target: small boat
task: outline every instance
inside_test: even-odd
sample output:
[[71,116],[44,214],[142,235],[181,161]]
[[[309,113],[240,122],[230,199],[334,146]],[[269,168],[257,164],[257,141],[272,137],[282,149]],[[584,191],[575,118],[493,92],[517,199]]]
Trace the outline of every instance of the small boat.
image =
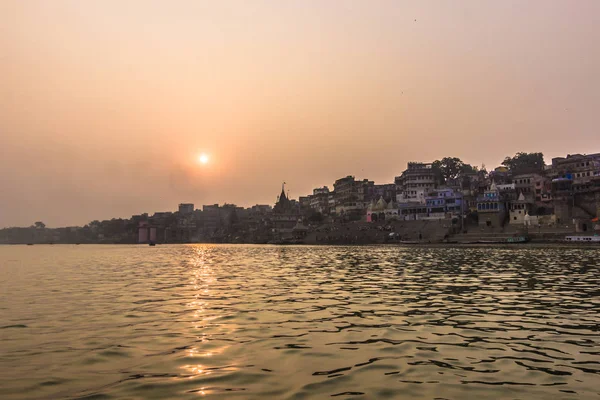
[[503,238],[496,240],[479,240],[474,243],[481,244],[509,244],[526,243],[530,241],[530,238],[527,236],[515,236],[511,237]]
[[565,237],[565,241],[570,242],[593,243],[600,243],[600,235],[595,235],[591,236],[567,236]]
[[517,236],[513,237],[510,237],[505,239],[505,243],[525,243],[530,241],[530,238],[527,236]]
[[33,246],[33,243],[27,243],[28,246]]
[[156,243],[152,242],[151,243],[150,241],[149,246],[156,246]]

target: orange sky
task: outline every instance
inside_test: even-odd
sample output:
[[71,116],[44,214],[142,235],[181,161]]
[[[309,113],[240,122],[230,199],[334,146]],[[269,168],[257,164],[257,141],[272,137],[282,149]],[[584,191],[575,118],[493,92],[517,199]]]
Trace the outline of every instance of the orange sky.
[[[293,198],[348,174],[382,183],[392,182],[410,160],[429,161],[446,156],[457,156],[467,162],[492,168],[517,151],[542,151],[549,159],[568,153],[600,152],[600,0],[462,1],[458,0],[372,1],[268,1],[0,0],[0,226],[29,225],[39,219],[51,226],[82,225],[91,220],[173,209],[181,202],[194,202],[197,206],[226,201],[246,206],[274,202],[284,179]],[[199,152],[211,154],[211,163],[204,168],[195,163]]]

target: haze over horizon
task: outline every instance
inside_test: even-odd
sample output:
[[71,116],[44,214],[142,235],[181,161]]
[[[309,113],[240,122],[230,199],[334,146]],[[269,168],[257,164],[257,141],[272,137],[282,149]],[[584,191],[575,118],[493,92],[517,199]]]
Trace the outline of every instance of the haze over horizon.
[[[492,168],[519,151],[544,153],[546,163],[565,154],[600,152],[600,65],[599,2],[594,0],[568,1],[374,1],[176,1],[39,1],[1,0],[0,11],[0,226],[28,226],[39,220],[52,227],[85,224],[92,220],[174,210],[181,201],[197,205],[229,202],[240,205],[273,204],[284,180],[295,199],[348,174],[388,184],[406,168],[407,161],[430,161],[453,155],[470,164]],[[201,153],[208,155],[206,164],[197,162]]]

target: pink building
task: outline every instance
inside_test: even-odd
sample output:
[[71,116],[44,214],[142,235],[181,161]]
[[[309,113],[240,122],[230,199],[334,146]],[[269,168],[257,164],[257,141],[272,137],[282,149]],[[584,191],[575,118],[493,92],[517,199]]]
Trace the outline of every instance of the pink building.
[[143,243],[156,242],[157,236],[156,227],[152,227],[146,222],[144,221],[139,223],[138,232],[138,243]]

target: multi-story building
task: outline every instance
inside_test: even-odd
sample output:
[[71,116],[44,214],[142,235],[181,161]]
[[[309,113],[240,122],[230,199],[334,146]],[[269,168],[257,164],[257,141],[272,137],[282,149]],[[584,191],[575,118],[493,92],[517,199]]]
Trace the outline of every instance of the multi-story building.
[[310,197],[309,195],[310,203],[310,207],[313,211],[318,212],[322,214],[329,214],[329,201],[328,203],[330,191],[327,186],[320,188],[314,188],[313,193]]
[[344,178],[337,179],[334,184],[334,196],[336,208],[341,207],[349,203],[356,203],[358,200],[358,192],[356,182],[354,176],[348,176]]
[[533,202],[540,202],[544,200],[549,200],[550,198],[551,187],[550,180],[543,175],[538,173],[531,173],[527,174],[521,174],[513,176],[513,182],[517,195],[522,193],[526,200]]
[[399,176],[395,177],[396,192],[397,202],[404,202],[408,200],[424,198],[427,192],[428,192],[436,187],[436,179],[435,174],[432,168],[432,163],[413,162],[409,162],[406,170]]
[[483,194],[478,196],[477,209],[479,217],[479,225],[494,227],[502,227],[504,224],[506,216],[506,205],[505,198],[497,188],[496,184],[492,183],[489,189],[484,192]]
[[548,172],[548,176],[553,179],[559,178],[563,178],[572,180],[572,190],[575,192],[585,192],[594,189],[593,181],[594,177],[600,176],[600,153],[585,155],[578,154],[570,155],[566,157],[558,157],[552,159],[552,167]]
[[181,203],[178,208],[179,214],[184,215],[188,215],[193,213],[194,211],[194,204],[190,203]]
[[444,188],[431,191],[426,198],[427,213],[429,218],[445,218],[455,216],[461,214],[463,198],[462,193],[451,188]]
[[220,208],[218,204],[212,205],[203,205],[203,223],[204,229],[206,233],[213,233],[222,226],[222,219],[221,212]]
[[333,215],[335,215],[336,211],[335,204],[335,193],[336,192],[332,191],[328,193],[327,199],[329,210],[328,214]]
[[427,207],[424,197],[422,201],[414,201],[398,203],[398,212],[400,220],[417,220],[424,219],[428,217]]
[[557,222],[562,223],[578,220],[592,219],[600,216],[600,153],[586,155],[576,154],[553,158],[551,168],[547,170],[547,176],[551,178],[552,200]]
[[336,180],[334,184],[334,194],[335,214],[340,217],[351,219],[359,219],[365,215],[368,204],[370,187],[374,186],[374,182],[367,179],[360,181],[355,180],[355,176],[347,176],[347,177]]
[[302,212],[306,212],[310,211],[311,207],[310,206],[311,200],[311,196],[300,196],[298,201],[300,209]]

